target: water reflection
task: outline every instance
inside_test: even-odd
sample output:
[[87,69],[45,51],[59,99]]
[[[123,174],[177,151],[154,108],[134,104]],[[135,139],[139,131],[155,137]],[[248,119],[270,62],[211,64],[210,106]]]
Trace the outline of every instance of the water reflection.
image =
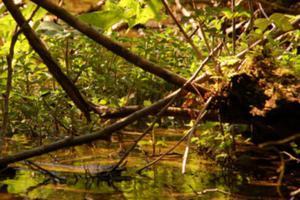
[[[142,175],[135,174],[136,170],[144,166],[147,162],[143,153],[137,149],[128,157],[127,170],[123,172],[122,177],[131,177],[131,179],[111,179],[101,180],[89,177],[84,174],[70,170],[69,172],[60,168],[63,164],[72,166],[76,166],[86,164],[109,164],[118,162],[118,158],[112,158],[109,154],[114,151],[118,147],[118,143],[108,144],[104,142],[98,142],[91,145],[84,145],[61,151],[48,155],[41,156],[37,158],[36,162],[45,162],[52,163],[57,160],[61,165],[53,166],[50,170],[58,176],[66,179],[66,182],[57,182],[39,171],[35,171],[31,170],[21,162],[18,165],[20,169],[11,173],[6,172],[1,174],[4,175],[12,174],[10,176],[2,177],[0,181],[0,199],[17,199],[20,197],[25,197],[29,199],[59,199],[63,200],[104,199],[207,199],[278,199],[278,194],[276,190],[276,185],[260,184],[250,184],[255,177],[232,170],[225,170],[221,168],[213,162],[203,158],[195,152],[191,154],[187,167],[186,174],[181,174],[181,154],[185,146],[181,146],[176,151],[177,154],[168,156],[155,166],[147,170],[143,171]],[[29,147],[30,142],[25,142],[21,140],[7,141],[6,148],[7,152],[16,151],[21,151]],[[161,148],[162,153],[173,144],[174,144],[182,132],[173,133],[168,136],[164,133],[167,146]],[[207,192],[202,195],[196,193],[212,188],[220,191],[216,191]],[[129,146],[132,142],[132,138],[125,138],[125,146]],[[151,145],[148,146],[144,144],[143,149],[151,153]],[[221,191],[230,192],[230,194],[219,192]],[[2,155],[7,153],[2,151]]]

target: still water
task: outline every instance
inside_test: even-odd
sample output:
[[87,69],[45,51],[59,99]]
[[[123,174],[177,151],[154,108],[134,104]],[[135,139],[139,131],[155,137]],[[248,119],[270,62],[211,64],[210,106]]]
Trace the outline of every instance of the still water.
[[[258,180],[256,176],[247,175],[243,173],[233,170],[223,169],[214,162],[197,154],[195,148],[193,148],[189,157],[187,168],[187,173],[183,175],[181,172],[182,155],[184,150],[184,143],[175,149],[173,154],[168,155],[159,163],[147,170],[143,171],[141,175],[137,174],[136,170],[146,165],[148,161],[153,159],[153,157],[145,156],[145,152],[152,152],[152,145],[148,142],[149,138],[146,138],[127,159],[126,168],[121,177],[104,180],[95,179],[87,176],[86,174],[61,168],[60,165],[64,165],[72,166],[96,164],[103,165],[112,164],[117,162],[119,157],[116,151],[120,142],[116,141],[111,143],[105,142],[99,142],[87,145],[80,146],[38,157],[33,161],[42,163],[60,163],[57,166],[53,164],[52,168],[47,170],[53,172],[57,177],[66,178],[66,182],[58,182],[39,170],[33,170],[22,162],[17,163],[18,170],[10,174],[6,172],[1,174],[0,189],[0,199],[51,199],[55,200],[59,199],[63,200],[122,199],[280,199],[276,184],[276,180],[270,181]],[[182,131],[178,130],[159,130],[156,137],[164,141],[164,145],[158,146],[156,150],[157,154],[166,150],[176,143],[176,142],[182,135]],[[13,152],[20,151],[34,145],[41,141],[32,141],[20,136],[19,136],[8,141],[2,147],[2,152]],[[131,145],[133,140],[136,136],[133,133],[123,138],[123,144],[126,148]]]

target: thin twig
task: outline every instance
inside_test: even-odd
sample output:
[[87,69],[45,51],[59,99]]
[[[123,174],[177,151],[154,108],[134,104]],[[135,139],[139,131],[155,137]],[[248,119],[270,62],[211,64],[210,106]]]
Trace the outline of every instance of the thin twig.
[[279,140],[275,141],[271,141],[263,143],[259,145],[260,148],[264,148],[270,146],[276,145],[280,145],[288,143],[297,139],[300,138],[300,134],[296,134],[294,135],[293,135],[289,137]]
[[[12,87],[13,66],[12,62],[13,62],[14,55],[14,51],[15,45],[18,39],[18,37],[22,31],[22,29],[18,30],[18,25],[16,25],[11,41],[9,50],[9,54],[6,56],[7,64],[7,73],[6,90],[4,96],[3,116],[2,125],[1,129],[4,135],[6,135],[8,130],[9,122],[9,102],[10,94]],[[32,20],[32,19],[38,10],[39,8],[39,6],[37,6],[33,11],[27,21],[27,23]]]
[[[258,3],[259,7],[260,10],[263,15],[266,19],[270,21],[270,19],[268,15],[266,13],[264,9],[261,4],[262,3]],[[271,23],[272,27],[276,27],[276,26],[273,22],[272,25]]]
[[186,41],[191,45],[193,49],[196,53],[197,58],[200,59],[202,58],[202,55],[200,51],[196,46],[188,35],[180,24],[176,18],[168,5],[167,1],[165,0],[161,0],[169,14],[170,14],[171,18],[172,18],[179,29],[180,31],[183,35]]
[[[263,38],[258,40],[250,45],[250,46],[236,55],[237,58],[243,58],[246,54],[246,53],[252,49],[256,46],[260,44],[267,39],[267,36],[263,36]],[[274,33],[274,38],[277,40],[287,33],[288,32],[292,31],[290,30],[286,32],[278,31],[279,30],[275,27],[273,27],[269,32],[269,34]],[[295,30],[299,28],[300,18],[300,17],[298,17],[290,24],[293,26],[293,30]]]
[[217,188],[211,188],[205,189],[201,191],[198,192],[194,190],[194,188],[190,185],[188,185],[196,195],[203,195],[210,192],[217,192],[227,195],[232,195],[231,193],[223,190],[221,190]]
[[294,197],[299,194],[300,194],[300,188],[299,188],[296,190],[291,192],[290,194],[293,198]]
[[53,173],[47,170],[35,163],[29,160],[25,160],[24,162],[29,166],[37,168],[39,170],[45,174],[49,176],[55,180],[61,181],[65,181],[65,179],[60,177],[59,177]]
[[189,133],[187,140],[187,142],[183,158],[182,167],[182,173],[184,174],[186,170],[186,165],[189,152],[190,146],[191,137],[195,134],[197,125],[199,124],[201,119],[203,119],[203,118],[207,112],[207,108],[210,103],[212,99],[212,97],[210,97],[207,101],[204,106],[199,113],[200,113],[197,118],[190,132]]
[[142,173],[140,172],[147,168],[151,166],[159,161],[165,156],[171,152],[182,142],[188,137],[189,133],[191,130],[191,129],[179,140],[178,140],[176,144],[171,147],[171,148],[161,155],[156,159],[152,161],[145,166],[136,171],[138,173]]
[[235,55],[236,49],[236,28],[235,13],[235,0],[231,0],[231,8],[233,16],[232,17],[232,45],[233,55]]
[[164,157],[174,150],[179,144],[195,132],[195,128],[201,119],[205,116],[207,107],[211,101],[212,99],[212,97],[210,97],[207,101],[203,109],[202,110],[199,114],[195,123],[193,127],[187,131],[187,132],[179,141],[168,150],[156,159],[149,163],[145,166],[138,170],[137,169],[137,173],[142,173],[140,172],[147,168],[158,162]]
[[291,160],[298,162],[296,163],[300,163],[300,159],[296,157],[285,151],[282,151],[281,153],[288,156],[290,161]]
[[199,22],[199,27],[198,25],[199,29],[199,33],[201,34],[202,38],[204,41],[207,48],[209,52],[211,52],[211,48],[209,44],[208,40],[203,29],[201,22]]
[[152,123],[151,124],[143,133],[143,134],[138,137],[130,148],[125,152],[123,156],[119,161],[112,169],[113,170],[118,168],[133,150],[141,139],[151,130],[152,130],[155,124],[160,118],[167,109],[176,99],[189,84],[193,82],[193,81],[198,75],[205,65],[213,56],[221,47],[223,43],[220,43],[210,54],[206,59],[204,59],[200,66],[198,68],[190,78],[186,82],[182,87],[171,94],[173,96],[169,101],[161,110],[156,116]]

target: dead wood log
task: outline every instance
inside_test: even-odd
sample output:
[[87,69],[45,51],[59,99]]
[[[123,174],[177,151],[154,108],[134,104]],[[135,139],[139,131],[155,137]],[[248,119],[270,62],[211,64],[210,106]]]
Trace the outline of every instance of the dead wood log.
[[[272,87],[277,84],[272,83],[271,80],[274,80],[275,74],[272,74],[270,80],[267,77],[261,78],[265,80],[260,82],[258,77],[254,77],[244,73],[233,76],[229,84],[224,88],[219,96],[215,98],[215,102],[211,105],[211,109],[218,109],[222,121],[233,123],[246,123],[252,126],[252,131],[245,132],[245,136],[250,137],[254,143],[258,144],[270,141],[277,141],[294,135],[300,132],[300,101],[299,97],[300,95],[295,85],[299,84],[299,80],[294,76],[294,80],[290,77],[286,77],[291,84],[284,86],[290,90],[295,89],[294,97],[289,97],[293,95],[284,96],[285,88],[280,91],[280,87],[273,90],[281,93],[281,97],[276,100],[272,100],[279,94],[273,94],[270,96],[266,96],[265,91],[267,86]],[[268,84],[263,83],[267,80]],[[288,80],[280,80],[284,82]]]
[[[144,106],[134,105],[130,105],[132,106],[127,106],[119,108],[113,109],[106,106],[94,107],[98,110],[97,113],[102,113],[101,118],[106,119],[112,119],[125,117],[135,112],[144,108],[146,108]],[[172,116],[179,117],[187,119],[195,118],[199,113],[200,110],[196,109],[185,108],[177,107],[170,107],[164,112],[163,116]],[[219,121],[219,116],[217,111],[210,110],[205,116],[202,120],[209,121]],[[154,110],[148,115],[154,115],[161,110],[159,110],[158,108],[158,110]]]

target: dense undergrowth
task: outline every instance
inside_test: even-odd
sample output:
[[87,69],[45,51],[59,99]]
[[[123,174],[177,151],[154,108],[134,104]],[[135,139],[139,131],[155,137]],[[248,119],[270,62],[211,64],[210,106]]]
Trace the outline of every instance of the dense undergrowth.
[[[265,17],[263,11],[257,8],[257,14],[250,10],[255,8],[244,4],[236,7],[234,12],[224,5],[219,7],[200,5],[194,6],[187,3],[186,7],[192,11],[189,15],[184,16],[181,10],[177,10],[182,26],[201,53],[203,59],[209,55],[210,50],[220,42],[224,42],[222,50],[205,66],[204,70],[212,79],[203,85],[216,93],[220,92],[233,76],[245,72],[260,79],[260,84],[265,85],[265,94],[269,97],[269,101],[259,110],[252,111],[262,116],[265,110],[276,106],[276,100],[283,98],[294,100],[299,99],[299,78],[300,68],[299,41],[300,31],[292,26],[292,21],[297,20],[297,16],[286,13],[268,12],[269,18]],[[45,10],[39,9],[31,23],[33,28],[44,41],[52,55],[59,63],[63,71],[79,89],[87,100],[95,104],[114,108],[129,105],[149,105],[164,96],[176,87],[138,68],[112,53],[76,31],[70,28],[60,20],[48,20],[49,15]],[[24,37],[20,35],[15,47],[13,66],[12,86],[9,99],[9,125],[7,129],[8,135],[23,134],[34,136],[62,136],[66,134],[84,134],[100,128],[108,124],[97,115],[93,115],[91,124],[87,124],[85,118],[73,104],[58,84],[50,75],[42,61],[31,48]],[[187,78],[198,68],[202,61],[188,43],[176,26],[163,11],[163,6],[160,1],[154,0],[151,5],[143,1],[123,0],[121,1],[107,1],[102,11],[82,14],[80,18],[94,25],[98,30],[139,55]],[[226,124],[221,129],[219,123],[207,124],[199,126],[204,131],[199,138],[193,139],[203,150],[210,151],[217,148],[215,155],[218,160],[232,155],[234,136],[229,132],[230,126]],[[3,105],[6,91],[8,71],[6,57],[9,53],[9,48],[14,29],[16,24],[2,6],[0,17],[0,47],[0,85],[2,96],[0,100]],[[179,100],[176,105],[188,105],[194,108],[200,107],[195,100],[196,96],[190,94],[188,98]],[[21,7],[24,14],[28,18],[35,8],[34,4],[29,3]],[[235,55],[250,47],[248,46],[258,40],[265,40],[251,49],[242,58]],[[128,23],[128,29],[115,31],[112,26],[119,22]],[[237,24],[235,36],[233,36],[231,22],[234,18]],[[154,28],[149,27],[149,20],[158,26]],[[278,38],[272,29],[275,28],[281,34]],[[166,118],[167,123],[177,120],[173,118]],[[123,10],[126,14],[116,17]],[[203,29],[203,33],[198,33],[199,28]],[[2,116],[5,111],[2,105]],[[184,124],[190,123],[185,119]]]

